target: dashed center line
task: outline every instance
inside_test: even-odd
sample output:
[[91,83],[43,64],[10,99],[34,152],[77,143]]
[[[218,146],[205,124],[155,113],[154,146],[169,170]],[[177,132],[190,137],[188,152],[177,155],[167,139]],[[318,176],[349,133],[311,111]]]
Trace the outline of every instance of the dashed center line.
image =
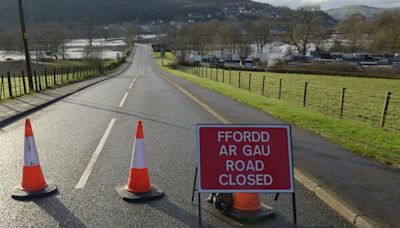
[[90,175],[99,156],[105,144],[107,139],[116,120],[115,118],[111,120],[103,136],[98,145],[89,162],[86,168],[79,181],[75,187],[77,189],[83,189]]
[[129,92],[125,93],[125,94],[119,105],[119,107],[122,107],[123,106],[126,99],[127,99],[128,93]]

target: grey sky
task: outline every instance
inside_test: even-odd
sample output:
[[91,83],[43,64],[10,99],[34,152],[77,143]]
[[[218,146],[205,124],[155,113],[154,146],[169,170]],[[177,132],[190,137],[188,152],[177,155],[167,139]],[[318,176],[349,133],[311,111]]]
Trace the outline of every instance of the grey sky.
[[321,5],[322,9],[338,8],[339,7],[346,5],[350,5],[359,4],[377,7],[385,8],[396,7],[400,7],[400,1],[398,0],[253,0],[255,1],[267,3],[277,6],[288,6],[291,8],[296,8],[299,6],[304,5],[308,5],[312,4],[313,5],[317,4]]

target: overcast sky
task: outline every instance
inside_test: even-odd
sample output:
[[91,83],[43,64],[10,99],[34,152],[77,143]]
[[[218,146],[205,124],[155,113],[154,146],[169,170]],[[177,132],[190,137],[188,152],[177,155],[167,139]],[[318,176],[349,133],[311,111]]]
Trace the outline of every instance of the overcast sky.
[[337,8],[345,5],[349,5],[360,4],[372,6],[385,8],[396,7],[400,7],[400,0],[253,0],[255,1],[268,3],[277,6],[288,6],[291,8],[296,8],[299,6],[304,5],[317,4],[321,5],[322,9],[324,9]]

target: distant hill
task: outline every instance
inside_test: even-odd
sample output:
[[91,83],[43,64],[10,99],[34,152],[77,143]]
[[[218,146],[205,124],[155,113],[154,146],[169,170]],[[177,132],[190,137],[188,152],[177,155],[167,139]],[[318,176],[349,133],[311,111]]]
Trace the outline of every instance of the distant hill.
[[[278,14],[283,11],[288,10],[288,8],[280,7],[275,7],[269,4],[254,2],[250,0],[37,0],[33,1],[29,0],[24,0],[25,6],[27,12],[32,11],[34,22],[49,21],[59,21],[67,24],[76,22],[85,17],[90,17],[95,19],[96,24],[100,24],[115,23],[127,21],[134,21],[145,22],[157,20],[178,20],[186,17],[190,13],[200,13],[205,15],[210,14],[218,16],[219,15],[223,16],[224,12],[235,12],[241,6],[248,10],[258,11],[258,14],[266,12]],[[13,23],[18,23],[18,9],[16,0],[0,0],[0,22]]]
[[350,15],[354,14],[359,13],[367,17],[367,18],[371,18],[375,16],[375,15],[388,10],[393,10],[393,7],[392,9],[382,8],[373,7],[364,5],[348,5],[350,6],[345,6],[340,8],[325,10],[325,12],[337,20],[343,20]]

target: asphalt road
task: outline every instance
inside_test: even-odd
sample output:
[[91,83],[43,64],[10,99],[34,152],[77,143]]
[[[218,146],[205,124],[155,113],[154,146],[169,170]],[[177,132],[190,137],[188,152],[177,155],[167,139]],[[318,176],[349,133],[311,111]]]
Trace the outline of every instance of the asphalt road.
[[[191,204],[190,200],[195,167],[195,123],[220,123],[217,119],[154,72],[149,46],[141,45],[137,48],[132,65],[121,75],[81,91],[65,99],[30,116],[32,123],[43,171],[48,181],[57,185],[60,192],[55,196],[27,202],[21,202],[11,199],[11,189],[20,183],[23,149],[24,120],[20,120],[0,130],[0,227],[133,227],[190,227],[197,226],[197,204]],[[137,204],[132,204],[122,201],[115,191],[115,187],[126,183],[129,169],[135,126],[138,119],[143,119],[146,147],[151,181],[164,191],[166,196],[160,200]],[[352,227],[347,222],[299,184],[296,185],[299,227]],[[273,195],[262,195],[262,202],[273,207],[276,213],[275,218],[253,226],[288,227],[292,226],[291,203],[289,195],[282,195],[277,202],[273,202]],[[243,225],[222,215],[209,204],[203,203],[203,225],[211,227],[226,227]],[[82,176],[107,129],[112,126],[111,130],[86,182],[82,183]],[[240,107],[235,113],[236,117],[235,122],[249,122],[249,113],[240,114]],[[232,104],[236,101],[226,100]]]

